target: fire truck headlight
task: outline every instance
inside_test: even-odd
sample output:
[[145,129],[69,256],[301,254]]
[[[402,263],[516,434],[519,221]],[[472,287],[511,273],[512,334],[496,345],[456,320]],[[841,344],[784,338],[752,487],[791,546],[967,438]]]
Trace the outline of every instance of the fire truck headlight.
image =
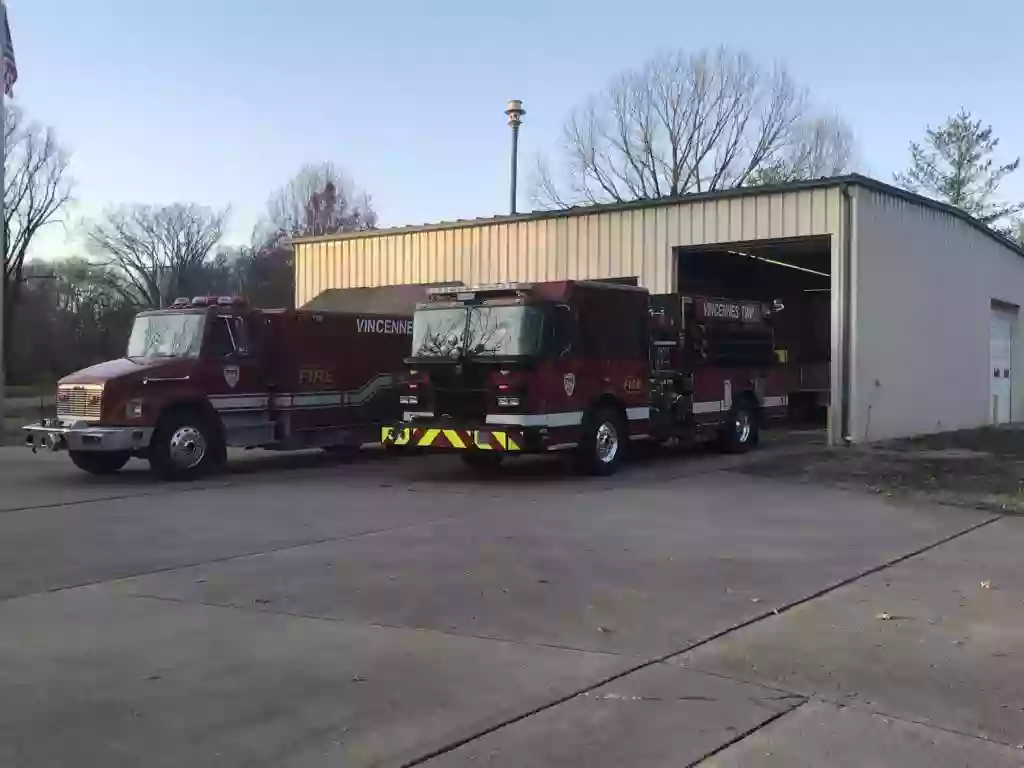
[[520,404],[520,397],[512,397],[502,396],[497,398],[497,403],[499,407],[518,407]]
[[143,400],[131,400],[126,407],[126,415],[128,419],[140,419],[143,415]]
[[414,395],[404,395],[400,397],[400,404],[405,405],[418,405],[418,396]]

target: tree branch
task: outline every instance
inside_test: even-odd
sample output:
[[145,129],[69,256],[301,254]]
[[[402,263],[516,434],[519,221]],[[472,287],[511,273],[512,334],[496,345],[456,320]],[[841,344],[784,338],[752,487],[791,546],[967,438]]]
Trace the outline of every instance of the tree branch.
[[570,114],[564,129],[561,182],[557,182],[547,161],[536,178],[535,201],[560,208],[582,202],[620,201],[727,188],[748,184],[772,174],[801,179],[825,169],[835,174],[845,171],[852,156],[852,135],[838,117],[821,118],[812,112],[809,99],[781,65],[766,74],[745,55],[721,48],[711,53],[658,55],[639,68],[618,74],[604,91]]

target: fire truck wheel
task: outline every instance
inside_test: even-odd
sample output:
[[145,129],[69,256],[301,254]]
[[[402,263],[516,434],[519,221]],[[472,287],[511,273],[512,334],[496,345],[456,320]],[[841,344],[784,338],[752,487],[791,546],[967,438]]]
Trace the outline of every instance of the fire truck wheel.
[[180,481],[193,480],[209,472],[226,458],[226,451],[223,441],[217,431],[205,416],[197,410],[187,409],[172,412],[163,418],[154,433],[150,449],[150,465],[162,479]]
[[100,476],[116,474],[124,466],[132,455],[128,452],[105,452],[69,451],[69,456],[76,467],[90,474]]
[[730,453],[739,453],[744,452],[757,445],[759,438],[759,434],[756,404],[748,397],[744,397],[737,400],[722,426],[719,436],[719,442],[723,451]]
[[623,456],[625,431],[621,414],[612,408],[602,408],[589,414],[584,418],[582,439],[577,448],[576,456],[578,468],[587,474],[600,475],[611,475],[617,470]]
[[460,454],[462,460],[465,465],[479,471],[488,471],[496,469],[502,464],[505,457],[504,454],[484,451],[465,451]]

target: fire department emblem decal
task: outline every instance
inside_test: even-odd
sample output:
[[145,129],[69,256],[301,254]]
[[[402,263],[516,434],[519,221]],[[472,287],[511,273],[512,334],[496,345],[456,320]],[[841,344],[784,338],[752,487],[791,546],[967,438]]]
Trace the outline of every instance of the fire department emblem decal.
[[563,380],[564,390],[567,396],[572,396],[575,390],[576,378],[574,374],[570,373],[564,375]]
[[223,373],[224,379],[229,388],[234,389],[237,385],[239,381],[240,373],[238,366],[225,366],[223,369]]

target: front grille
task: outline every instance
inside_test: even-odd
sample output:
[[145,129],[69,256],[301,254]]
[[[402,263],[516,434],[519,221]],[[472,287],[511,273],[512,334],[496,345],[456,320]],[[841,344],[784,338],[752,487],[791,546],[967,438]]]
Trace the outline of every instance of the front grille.
[[488,391],[483,389],[456,388],[434,388],[434,410],[436,416],[448,416],[454,419],[469,420],[482,420],[486,417],[491,399]]
[[431,372],[430,377],[433,411],[437,417],[446,416],[461,420],[481,420],[485,418],[493,397],[486,384],[487,370],[480,366],[469,364],[459,370],[440,368]]
[[58,392],[56,407],[57,416],[97,421],[101,418],[102,406],[102,387],[71,387],[61,387]]

